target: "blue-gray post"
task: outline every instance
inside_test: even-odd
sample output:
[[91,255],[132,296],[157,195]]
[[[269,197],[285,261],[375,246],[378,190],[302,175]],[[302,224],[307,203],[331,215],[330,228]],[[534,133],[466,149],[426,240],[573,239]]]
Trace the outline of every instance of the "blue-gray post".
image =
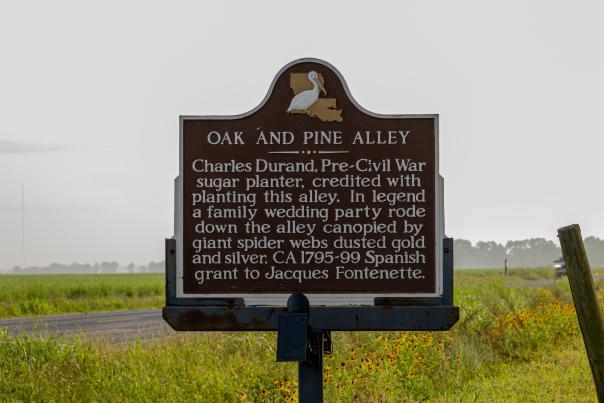
[[[300,403],[319,403],[323,402],[323,334],[322,330],[315,330],[307,327],[308,337],[308,344],[306,348],[306,360],[298,362],[298,399]],[[306,313],[310,315],[310,309],[309,302],[306,296],[302,293],[297,292],[293,294],[288,298],[287,307],[289,313]]]
[[299,403],[316,403],[323,402],[323,336],[321,331],[313,331],[310,337],[311,341],[312,351],[307,354],[307,360],[298,363]]

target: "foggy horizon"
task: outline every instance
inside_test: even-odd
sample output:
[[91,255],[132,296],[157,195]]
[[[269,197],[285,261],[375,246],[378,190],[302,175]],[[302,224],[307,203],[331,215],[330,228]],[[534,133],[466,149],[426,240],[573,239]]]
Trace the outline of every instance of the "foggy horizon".
[[[480,268],[499,268],[504,267],[506,258],[510,267],[524,268],[543,267],[551,266],[555,260],[562,256],[559,241],[542,238],[531,238],[519,240],[511,240],[501,243],[494,240],[473,242],[463,238],[454,239],[455,249],[455,257],[454,262],[455,268],[465,269]],[[164,257],[160,259],[143,262],[119,262],[109,258],[94,262],[86,261],[57,261],[39,265],[0,267],[0,274],[18,274],[23,271],[28,272],[33,270],[38,274],[51,274],[56,272],[51,266],[62,266],[59,271],[69,273],[94,273],[101,266],[108,264],[116,266],[106,272],[114,272],[131,273],[164,272]],[[592,267],[604,267],[604,239],[592,236],[584,237],[586,251]],[[71,266],[81,267],[71,271]],[[519,251],[522,256],[518,255]]]
[[[66,1],[50,4],[36,1],[34,14],[31,4],[11,3],[0,6],[0,27],[3,62],[0,68],[0,216],[0,268],[111,260],[138,265],[163,260],[164,239],[173,235],[174,194],[173,181],[178,172],[178,115],[228,115],[244,113],[256,107],[265,96],[276,73],[290,61],[313,56],[331,63],[343,76],[355,100],[369,111],[387,114],[439,114],[440,172],[445,179],[445,234],[475,242],[543,238],[557,242],[556,229],[569,224],[580,223],[584,236],[604,237],[600,156],[604,143],[599,120],[604,84],[604,57],[597,51],[604,29],[598,19],[604,7],[601,3],[580,2],[571,6],[549,2],[489,4],[479,2],[386,4],[376,10],[353,4],[312,2],[294,13],[277,2],[232,5],[186,3],[179,7],[141,3],[87,5]],[[25,259],[23,255],[22,189],[25,194]],[[307,31],[293,27],[311,20]]]

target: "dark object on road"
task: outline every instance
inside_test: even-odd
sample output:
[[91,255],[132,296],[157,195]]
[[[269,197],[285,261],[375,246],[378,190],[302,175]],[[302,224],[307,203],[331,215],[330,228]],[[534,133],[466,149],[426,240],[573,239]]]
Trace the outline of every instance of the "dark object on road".
[[554,261],[555,275],[558,279],[559,278],[567,274],[566,271],[566,266],[563,257],[560,257]]

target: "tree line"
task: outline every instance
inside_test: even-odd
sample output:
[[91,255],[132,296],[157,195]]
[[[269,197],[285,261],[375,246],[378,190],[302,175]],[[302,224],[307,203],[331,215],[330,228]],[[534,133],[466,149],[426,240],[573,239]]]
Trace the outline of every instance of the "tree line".
[[164,271],[164,262],[150,262],[146,265],[136,265],[132,262],[126,266],[120,267],[119,263],[115,261],[105,261],[100,263],[88,264],[75,263],[69,264],[52,263],[48,266],[38,266],[22,267],[16,266],[4,273],[13,274],[90,274],[113,273],[158,273]]
[[[543,267],[552,266],[554,260],[562,256],[560,247],[551,240],[547,240],[543,238],[533,238],[524,240],[508,241],[505,245],[492,241],[480,241],[474,244],[464,239],[454,239],[454,256],[455,268],[503,268],[507,258],[508,267]],[[25,267],[16,266],[4,273],[11,274],[89,274],[112,273],[159,273],[164,271],[164,261],[150,262],[146,265],[136,265],[132,263],[121,267],[117,261],[106,261],[101,263],[87,264],[74,263],[68,264],[53,263],[48,266],[41,267],[37,266]],[[592,267],[604,267],[604,240],[590,235],[584,240],[586,251]]]
[[[469,240],[459,239],[454,239],[454,260],[456,268],[503,268],[507,258],[508,267],[544,267],[551,266],[554,260],[562,256],[560,247],[552,241],[541,238],[532,238],[523,240],[508,241],[505,245],[491,241],[486,242],[480,241],[473,245]],[[604,267],[604,240],[593,236],[584,239],[585,248],[592,267]]]

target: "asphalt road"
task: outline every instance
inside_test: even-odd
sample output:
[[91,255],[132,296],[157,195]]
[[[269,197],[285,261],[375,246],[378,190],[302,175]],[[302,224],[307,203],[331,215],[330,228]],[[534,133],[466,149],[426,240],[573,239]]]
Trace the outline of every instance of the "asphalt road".
[[[152,340],[172,335],[176,333],[166,324],[161,315],[161,310],[141,310],[98,312],[78,314],[67,314],[7,319],[0,319],[0,328],[6,328],[11,335],[16,335],[24,333],[35,335],[51,335],[71,337],[81,336],[90,339],[103,339],[113,343],[125,343],[136,340]],[[507,285],[513,287],[546,287],[554,283],[553,279],[532,280],[507,282]]]
[[90,339],[103,339],[112,343],[124,343],[136,340],[151,340],[167,336],[175,333],[165,322],[161,315],[161,310],[131,310],[127,311],[97,312],[80,314],[72,314],[50,315],[35,317],[0,319],[0,328],[6,328],[11,335],[16,335],[24,333],[34,335],[50,335],[72,337],[82,337]]

